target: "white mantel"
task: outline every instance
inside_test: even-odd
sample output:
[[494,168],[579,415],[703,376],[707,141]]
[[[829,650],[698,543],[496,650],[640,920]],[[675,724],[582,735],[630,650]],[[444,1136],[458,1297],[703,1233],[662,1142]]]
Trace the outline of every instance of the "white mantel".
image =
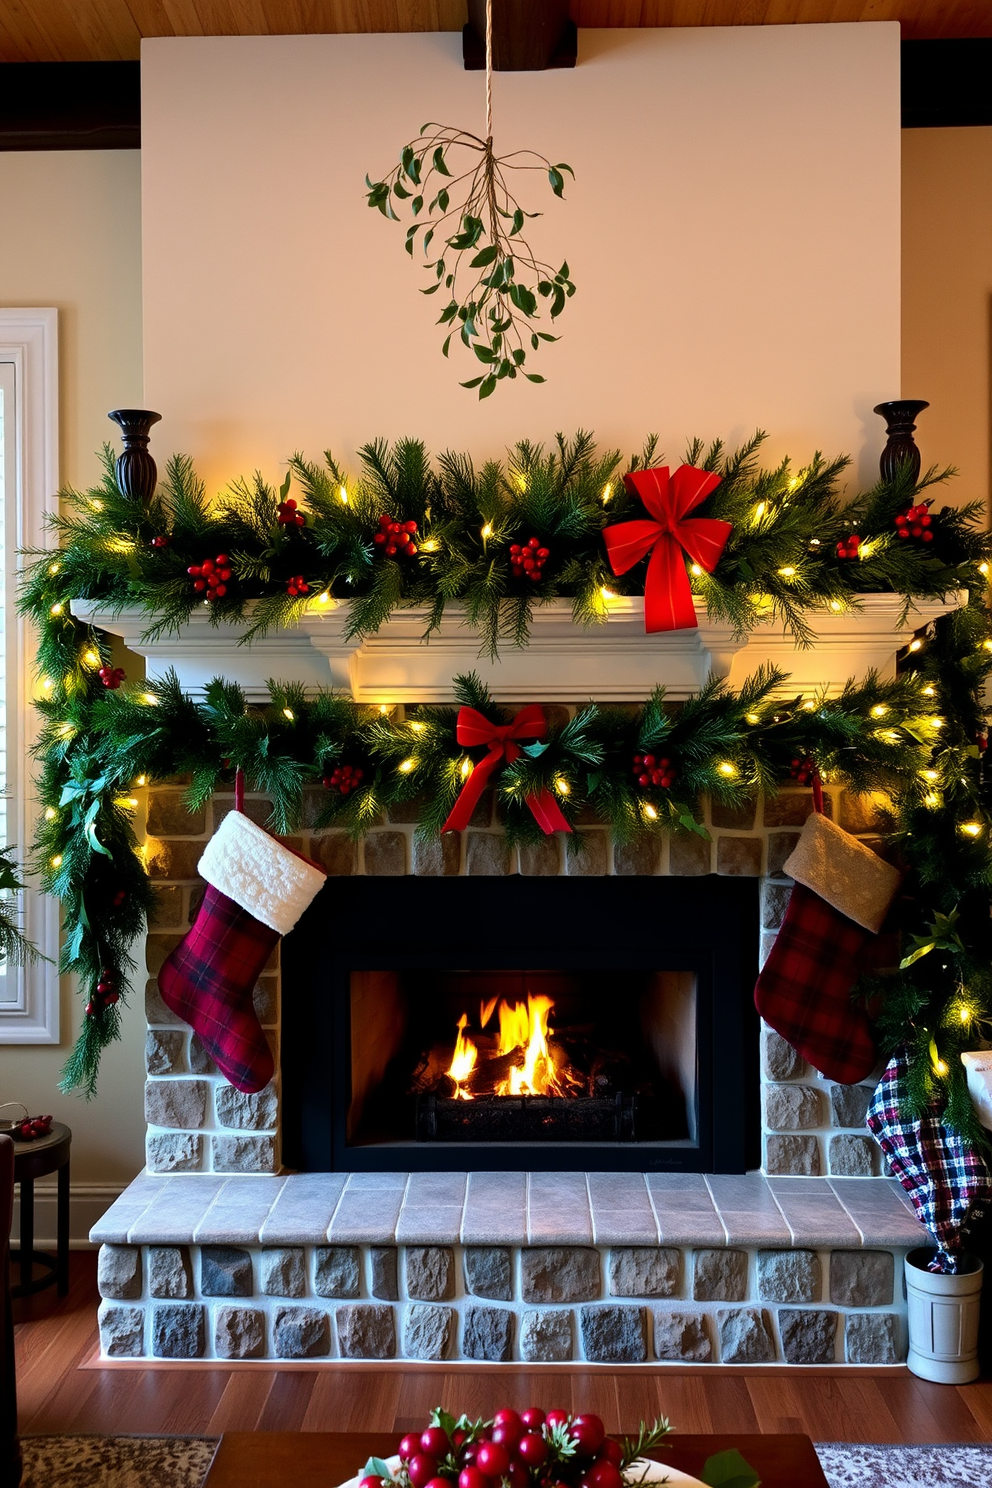
[[294,628],[276,630],[246,646],[238,643],[246,627],[215,620],[205,606],[175,632],[147,641],[142,638],[154,620],[139,606],[116,611],[98,602],[77,600],[70,606],[75,617],[121,638],[129,649],[145,657],[148,679],[159,679],[172,668],[186,690],[197,691],[216,675],[238,683],[252,701],[267,698],[267,679],[298,682],[309,688],[333,687],[364,703],[451,702],[453,676],[475,670],[496,697],[516,701],[640,701],[653,686],[662,683],[671,699],[682,699],[699,689],[713,672],[737,686],[761,664],[773,663],[789,673],[788,691],[838,693],[848,679],[876,669],[884,679],[895,675],[896,653],[923,627],[967,601],[963,590],[938,601],[918,601],[902,624],[903,597],[892,594],[862,595],[857,610],[814,612],[811,621],[817,640],[803,650],[780,622],[768,620],[748,636],[735,639],[731,626],[710,620],[697,598],[698,629],[645,635],[642,599],[620,597],[607,601],[607,618],[601,625],[575,626],[568,600],[556,600],[535,609],[528,648],[504,646],[496,662],[480,652],[480,638],[463,624],[458,606],[451,606],[440,630],[424,641],[428,610],[412,606],[398,610],[376,634],[346,641],[348,605],[317,607]]

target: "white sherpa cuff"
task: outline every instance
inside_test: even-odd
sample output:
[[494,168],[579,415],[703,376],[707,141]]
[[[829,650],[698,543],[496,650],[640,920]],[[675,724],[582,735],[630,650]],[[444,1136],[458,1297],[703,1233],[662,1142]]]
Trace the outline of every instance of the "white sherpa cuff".
[[814,813],[807,819],[797,845],[784,864],[784,872],[814,892],[845,916],[872,932],[878,934],[901,881],[901,873],[823,814]]
[[198,865],[198,871],[208,884],[234,901],[238,906],[282,936],[289,932],[324,884],[326,877],[324,873],[286,848],[240,811],[231,811],[223,820],[219,828],[207,845]]

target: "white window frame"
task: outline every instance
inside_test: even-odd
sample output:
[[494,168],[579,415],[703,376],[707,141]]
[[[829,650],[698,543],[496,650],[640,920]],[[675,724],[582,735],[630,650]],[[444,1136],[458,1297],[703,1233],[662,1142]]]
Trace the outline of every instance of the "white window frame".
[[[51,547],[53,540],[44,520],[58,509],[58,312],[52,308],[0,309],[0,361],[14,365],[14,427],[5,426],[5,441],[13,435],[15,484],[7,499],[15,502],[14,541],[17,549]],[[38,717],[31,703],[36,687],[34,668],[36,641],[31,623],[16,613],[13,593],[8,592],[7,752],[9,797],[7,802],[8,840],[16,845],[18,861],[22,864],[32,841],[39,806],[33,792],[31,750],[38,733]],[[58,953],[60,909],[56,900],[29,886],[22,895],[22,931],[51,961],[6,969],[18,994],[0,1007],[0,1044],[54,1044],[60,1042]]]

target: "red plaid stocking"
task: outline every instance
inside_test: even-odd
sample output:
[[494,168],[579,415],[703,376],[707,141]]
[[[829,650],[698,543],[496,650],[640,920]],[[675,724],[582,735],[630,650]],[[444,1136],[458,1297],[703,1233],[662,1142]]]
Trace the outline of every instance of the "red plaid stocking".
[[224,1076],[238,1089],[249,1094],[261,1090],[273,1076],[273,1057],[253,1007],[253,991],[258,977],[280,937],[288,932],[324,883],[325,873],[281,844],[237,810],[226,817],[202,856],[197,869],[207,882],[207,891],[190,932],[167,959],[159,974],[159,986],[165,1005],[191,1026]]
[[816,1069],[828,1078],[843,1083],[856,1083],[870,1074],[878,1058],[867,1014],[852,1003],[851,992],[861,972],[865,948],[880,927],[900,881],[898,872],[821,814],[809,817],[797,847],[784,866],[796,881],[782,927],[755,987],[755,1002],[760,1015]]

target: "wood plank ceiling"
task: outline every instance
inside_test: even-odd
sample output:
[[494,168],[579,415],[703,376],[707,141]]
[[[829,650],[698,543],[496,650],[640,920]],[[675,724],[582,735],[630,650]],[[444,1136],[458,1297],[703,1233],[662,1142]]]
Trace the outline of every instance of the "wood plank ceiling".
[[[2,0],[0,7],[0,62],[120,61],[137,59],[142,37],[460,30],[466,18],[465,0]],[[992,36],[991,0],[572,0],[571,13],[579,27],[610,27],[781,24],[859,21],[901,21],[904,39]]]

